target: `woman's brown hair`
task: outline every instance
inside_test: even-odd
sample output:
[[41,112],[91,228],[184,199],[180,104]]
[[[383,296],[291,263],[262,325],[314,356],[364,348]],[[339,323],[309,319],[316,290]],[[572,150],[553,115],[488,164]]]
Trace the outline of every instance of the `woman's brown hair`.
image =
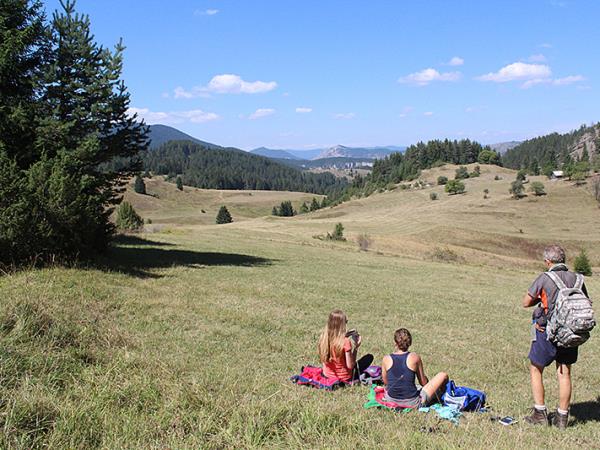
[[409,331],[405,328],[401,328],[396,330],[394,336],[394,340],[398,348],[402,351],[407,351],[412,343],[412,337]]

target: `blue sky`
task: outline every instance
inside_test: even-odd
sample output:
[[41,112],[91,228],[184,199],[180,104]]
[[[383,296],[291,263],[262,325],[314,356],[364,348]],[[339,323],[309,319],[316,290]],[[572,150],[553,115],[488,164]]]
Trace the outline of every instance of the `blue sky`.
[[[470,1],[434,0],[426,1],[278,0],[78,0],[77,9],[91,16],[92,29],[99,43],[112,46],[122,36],[126,49],[124,78],[132,96],[131,107],[150,123],[165,123],[208,142],[248,149],[260,146],[301,149],[336,145],[405,145],[434,138],[470,138],[485,143],[527,138],[554,131],[564,132],[586,123],[600,121],[600,61],[596,55],[600,36],[600,2],[593,0]],[[45,0],[48,13],[57,7],[59,0]]]

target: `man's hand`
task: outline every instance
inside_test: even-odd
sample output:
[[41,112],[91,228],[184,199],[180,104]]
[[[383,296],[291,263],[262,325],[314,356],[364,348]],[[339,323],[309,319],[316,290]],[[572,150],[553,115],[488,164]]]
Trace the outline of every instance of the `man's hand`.
[[540,326],[538,323],[535,323],[534,325],[537,330],[543,333],[544,331],[545,333],[545,327]]

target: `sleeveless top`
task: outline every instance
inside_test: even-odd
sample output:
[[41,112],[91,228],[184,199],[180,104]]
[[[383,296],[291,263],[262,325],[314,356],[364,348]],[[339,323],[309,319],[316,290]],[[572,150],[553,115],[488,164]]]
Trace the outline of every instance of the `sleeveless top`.
[[395,399],[411,399],[419,396],[419,392],[415,384],[415,372],[410,369],[407,365],[407,359],[410,352],[405,353],[400,355],[396,354],[389,354],[393,362],[392,367],[387,372],[387,377],[388,381],[387,388],[387,395]]

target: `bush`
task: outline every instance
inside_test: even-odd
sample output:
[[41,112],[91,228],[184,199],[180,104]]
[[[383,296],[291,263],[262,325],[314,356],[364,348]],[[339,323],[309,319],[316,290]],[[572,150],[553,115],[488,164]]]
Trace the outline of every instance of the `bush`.
[[440,185],[446,185],[448,181],[448,178],[445,176],[439,176],[437,179],[437,184]]
[[545,188],[544,184],[538,181],[534,182],[533,181],[529,189],[535,196],[541,196],[546,195]]
[[339,224],[336,224],[334,229],[333,234],[327,233],[327,239],[337,241],[344,241],[346,240],[344,236],[343,235],[344,228],[342,223],[337,223]]
[[469,178],[469,175],[467,167],[463,166],[460,166],[455,172],[455,180],[458,180],[465,179]]
[[357,242],[360,250],[364,251],[368,250],[372,243],[372,239],[366,234],[360,234],[357,239]]
[[438,194],[435,192],[431,192],[430,195],[430,199],[433,201],[438,199]]
[[592,185],[592,192],[595,198],[599,205],[600,207],[600,176],[596,176],[593,180]]
[[139,194],[146,194],[146,187],[144,182],[142,178],[138,175],[136,175],[134,185],[134,191]]
[[118,229],[122,230],[126,230],[133,231],[138,230],[142,227],[144,222],[142,218],[137,214],[132,205],[128,202],[124,201],[120,205],[117,210],[116,225]]
[[176,181],[176,186],[178,190],[183,191],[183,182],[181,176],[177,176]]
[[447,247],[442,248],[437,246],[432,253],[432,259],[443,262],[459,262],[460,258],[457,253]]
[[501,180],[502,179],[499,175],[495,175],[494,180],[497,181]]
[[514,197],[512,198],[518,199],[522,198],[524,195],[524,186],[521,180],[516,180],[511,183],[511,188],[510,186],[509,193]]
[[527,171],[524,169],[522,169],[517,172],[516,179],[518,181],[524,182],[526,180],[527,176]]
[[579,255],[575,258],[574,265],[574,271],[578,273],[582,274],[586,276],[592,276],[592,271],[591,264],[587,255],[586,250],[582,249]]
[[578,186],[584,185],[586,182],[586,176],[584,172],[574,172],[571,178],[574,182],[575,180],[575,185]]
[[216,223],[219,224],[223,224],[232,223],[233,221],[232,217],[228,210],[226,206],[221,206],[217,215],[216,219]]
[[486,188],[486,189],[483,190],[484,194],[483,198],[486,199],[488,198],[489,191],[490,190]]
[[445,192],[449,193],[451,195],[457,194],[461,194],[465,192],[465,187],[464,183],[458,180],[451,180],[446,184],[445,188]]

